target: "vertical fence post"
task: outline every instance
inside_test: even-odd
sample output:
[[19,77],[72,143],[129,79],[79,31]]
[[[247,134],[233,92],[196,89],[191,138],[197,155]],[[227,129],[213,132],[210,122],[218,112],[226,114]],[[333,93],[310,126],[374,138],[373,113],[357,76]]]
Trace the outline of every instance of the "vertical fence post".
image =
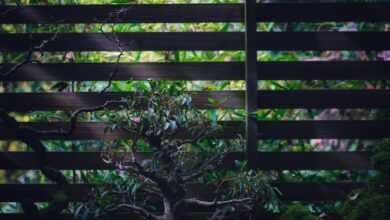
[[256,156],[258,138],[257,137],[258,130],[256,117],[253,113],[257,110],[258,103],[257,90],[257,58],[256,35],[256,0],[245,0],[245,26],[246,30],[245,35],[245,71],[246,87],[245,106],[247,114],[246,117],[246,143],[247,157],[249,168],[253,168],[256,159],[255,154]]

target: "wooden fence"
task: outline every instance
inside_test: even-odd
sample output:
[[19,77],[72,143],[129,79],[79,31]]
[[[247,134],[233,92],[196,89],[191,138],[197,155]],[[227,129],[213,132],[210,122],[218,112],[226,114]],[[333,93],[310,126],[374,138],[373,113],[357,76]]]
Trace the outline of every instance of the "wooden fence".
[[[257,88],[257,80],[390,80],[390,63],[380,61],[272,62],[258,62],[256,56],[257,50],[390,50],[390,32],[256,32],[256,22],[321,22],[330,21],[383,22],[390,21],[390,3],[287,3],[257,4],[251,0],[245,4],[190,4],[168,5],[100,5],[54,6],[0,6],[0,23],[7,24],[117,23],[192,22],[246,22],[246,32],[116,33],[127,50],[151,51],[172,50],[245,50],[246,62],[123,63],[119,64],[114,80],[138,79],[177,80],[247,80],[247,91],[225,91],[193,92],[194,106],[207,109],[214,107],[207,102],[209,97],[228,101],[223,104],[226,108],[244,108],[248,110],[286,108],[390,108],[390,92],[385,90],[313,90],[273,91]],[[370,170],[369,152],[283,152],[279,153],[257,152],[256,146],[258,139],[306,139],[310,138],[339,139],[347,138],[378,139],[390,136],[390,124],[386,121],[361,120],[313,121],[257,121],[249,116],[245,122],[221,122],[225,131],[213,135],[220,138],[226,138],[239,133],[246,134],[248,153],[232,152],[224,161],[225,168],[231,168],[235,160],[248,160],[252,167],[265,170]],[[103,104],[105,100],[120,98],[125,93],[107,93],[102,96],[93,92],[77,93],[0,93],[0,107],[15,112],[63,110],[71,110]],[[47,64],[27,64],[12,74],[1,78],[0,81],[96,81],[109,79],[115,64],[99,63],[51,63]],[[276,184],[283,194],[281,198],[287,201],[331,201],[344,199],[350,191],[365,184],[354,182],[333,182],[327,183],[299,182]],[[116,45],[101,33],[59,33],[56,40],[45,45],[43,51],[118,51]],[[50,152],[48,158],[50,166],[60,169],[113,169],[101,161],[98,152]],[[0,202],[16,202],[27,198],[37,201],[48,201],[56,185],[4,184],[0,186]],[[125,132],[104,133],[105,122],[82,122],[70,136],[42,136],[43,139],[66,139],[71,140],[94,139],[112,139],[128,137]],[[52,33],[16,34],[4,34],[0,35],[0,52],[20,52],[25,51],[51,37]],[[33,152],[1,152],[0,157],[0,169],[39,169]],[[90,188],[85,185],[67,185],[67,190],[74,201],[80,200]],[[25,123],[30,126],[43,129],[64,127],[67,123]],[[0,124],[0,139],[15,139],[14,135]],[[128,9],[119,20],[110,18],[110,14],[124,7]],[[21,215],[1,214],[0,220],[20,219]],[[17,167],[9,161],[23,161]],[[73,219],[65,215],[57,219]],[[12,64],[4,64],[5,69]],[[118,216],[117,219],[127,218]]]

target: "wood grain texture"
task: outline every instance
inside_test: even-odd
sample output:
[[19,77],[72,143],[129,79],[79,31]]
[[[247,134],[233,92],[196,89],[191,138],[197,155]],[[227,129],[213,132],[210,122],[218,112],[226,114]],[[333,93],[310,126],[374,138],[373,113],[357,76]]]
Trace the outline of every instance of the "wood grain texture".
[[[118,39],[121,43],[122,50],[143,51],[184,50],[243,50],[245,46],[244,41],[244,33],[238,32],[148,32],[136,32],[128,33],[105,34],[99,33],[62,33],[58,34],[56,40],[48,43],[41,49],[44,51],[119,51],[119,47],[112,39]],[[386,50],[390,49],[390,44],[388,40],[390,37],[390,32],[257,32],[256,37],[256,45],[258,50],[269,50],[273,51],[284,50]],[[51,38],[54,34],[44,33],[38,34],[0,34],[0,51],[7,52],[15,51],[13,52],[27,51],[33,46],[38,46],[43,41]]]
[[[244,63],[240,62],[185,62],[181,63],[175,62],[173,63],[122,63],[118,64],[108,63],[60,63],[28,64],[21,67],[16,72],[5,77],[0,75],[0,80],[5,81],[106,81],[110,78],[110,74],[115,68],[119,69],[113,78],[115,80],[145,80],[149,79],[162,80],[245,80],[244,67]],[[308,61],[296,62],[292,61],[274,62],[265,62],[257,63],[257,78],[260,80],[386,80],[390,79],[390,62],[376,61],[331,61],[327,62],[317,61]],[[2,64],[0,72],[5,72],[14,66],[12,64]]]
[[[188,22],[243,22],[244,14],[244,8],[242,4],[190,4],[152,5],[82,5],[50,6],[25,6],[21,7],[11,6],[0,6],[0,23],[29,23],[38,24],[81,23],[152,23],[156,22],[160,23],[169,22],[175,23]],[[319,4],[311,3],[273,3],[271,4],[257,4],[256,9],[257,21],[262,22],[318,22],[329,21],[348,22],[352,21],[381,22],[390,21],[390,17],[389,13],[390,7],[387,3],[356,3],[352,4],[336,3],[323,3]]]
[[[295,90],[283,91],[259,90],[257,96],[258,103],[256,108],[267,109],[290,109],[297,108],[301,109],[310,108],[315,108],[319,109],[326,108],[337,108],[341,109],[352,108],[390,108],[390,91],[386,90]],[[116,92],[108,92],[102,95],[93,92],[79,93],[0,93],[0,107],[10,111],[20,112],[35,111],[48,111],[57,110],[74,111],[81,108],[100,106],[109,100],[119,100],[123,97],[136,95],[134,93]],[[245,95],[244,91],[202,91],[200,92],[191,92],[193,107],[201,109],[213,109],[217,108],[230,109],[242,109],[245,105]],[[138,105],[141,109],[142,104]]]
[[[324,121],[258,121],[259,130],[258,139],[310,139],[314,138],[329,139],[379,139],[390,136],[390,121],[384,120],[358,120],[354,121],[348,120],[328,120]],[[39,137],[43,139],[74,140],[92,140],[97,139],[112,140],[120,138],[131,138],[131,134],[121,130],[117,130],[113,132],[104,132],[109,125],[108,123],[98,122],[79,122],[74,131],[71,135],[43,135]],[[223,139],[236,138],[239,134],[244,135],[244,123],[239,121],[224,121],[219,123],[222,129],[207,136],[210,138],[219,138]],[[44,130],[50,130],[63,128],[67,128],[68,124],[60,122],[54,122],[46,123],[21,123],[22,126],[29,126],[35,129]],[[15,138],[14,134],[10,133],[7,129],[0,125],[0,139],[5,140],[11,140]],[[188,137],[187,134],[179,134],[179,137]]]
[[[371,169],[370,158],[372,153],[368,152],[255,152],[254,155],[254,168],[261,170],[364,170]],[[55,168],[63,170],[80,169],[96,170],[101,169],[115,169],[115,167],[103,162],[101,152],[49,152],[47,157],[49,166]],[[0,152],[0,169],[14,169],[21,170],[38,169],[39,167],[34,153],[28,152]],[[244,152],[231,152],[226,155],[223,162],[219,168],[224,169],[236,169],[235,160],[242,161],[246,158]],[[151,158],[151,153],[139,153],[138,158],[140,160]]]
[[[285,201],[327,201],[342,200],[353,190],[358,188],[365,187],[365,183],[349,182],[315,183],[316,182],[297,182],[293,183],[274,183],[273,185],[279,189],[283,194],[280,198]],[[27,198],[36,201],[48,201],[52,198],[52,194],[60,188],[54,184],[2,184],[0,187],[0,202],[9,202],[20,201]],[[72,184],[61,188],[68,194],[70,201],[81,201],[87,199],[92,185]],[[191,195],[199,195],[200,198],[213,200],[214,190],[213,192],[214,187],[202,185],[194,185],[190,187]]]

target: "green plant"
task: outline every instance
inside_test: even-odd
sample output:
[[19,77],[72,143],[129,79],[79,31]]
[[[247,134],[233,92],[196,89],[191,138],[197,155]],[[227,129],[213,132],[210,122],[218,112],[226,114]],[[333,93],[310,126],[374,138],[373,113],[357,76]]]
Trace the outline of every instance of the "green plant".
[[279,219],[280,220],[318,220],[320,219],[313,215],[312,215],[310,211],[304,206],[301,204],[292,204],[294,205],[290,205],[287,209],[281,216]]
[[[201,139],[212,139],[216,135],[220,128],[217,117],[211,120],[206,112],[193,108],[191,96],[182,92],[181,84],[166,84],[156,81],[148,81],[142,93],[132,95],[114,103],[120,108],[114,113],[109,109],[104,110],[105,114],[112,124],[106,131],[123,130],[131,134],[131,139],[116,140],[109,144],[103,156],[104,161],[115,166],[123,177],[109,182],[104,181],[104,187],[96,189],[95,194],[89,202],[80,205],[75,215],[80,219],[88,219],[114,212],[127,211],[132,214],[145,219],[172,220],[182,219],[196,207],[215,211],[210,219],[219,219],[236,214],[238,210],[249,213],[253,210],[277,199],[273,188],[268,184],[267,176],[259,172],[252,171],[242,172],[233,176],[231,172],[212,181],[207,180],[206,174],[218,171],[217,167],[223,162],[229,148],[227,144],[203,147],[198,145]],[[204,182],[216,190],[205,188],[208,192],[207,198],[198,197],[199,189],[196,194],[192,193],[195,184],[204,184]],[[241,143],[239,136],[231,136],[239,141],[234,146]],[[227,190],[237,186],[239,190]],[[149,157],[141,156],[148,153]],[[230,191],[234,194],[225,193]]]
[[379,171],[386,175],[389,175],[390,173],[390,152],[379,152],[372,157],[373,165],[374,168]]
[[375,191],[379,193],[383,193],[390,194],[390,176],[382,173],[381,173],[372,177],[368,182],[368,190],[371,191]]
[[343,211],[344,215],[344,220],[385,220],[389,219],[390,215],[390,195],[384,195],[376,193],[376,194],[365,192],[358,196],[355,201],[349,201],[345,206]]
[[390,143],[389,139],[385,139],[379,144],[375,154],[372,158],[372,162],[373,166],[378,172],[378,174],[372,177],[369,182],[368,188],[359,192],[350,198],[345,204],[342,211],[345,220],[386,220],[390,218],[390,188],[389,190],[390,182]]

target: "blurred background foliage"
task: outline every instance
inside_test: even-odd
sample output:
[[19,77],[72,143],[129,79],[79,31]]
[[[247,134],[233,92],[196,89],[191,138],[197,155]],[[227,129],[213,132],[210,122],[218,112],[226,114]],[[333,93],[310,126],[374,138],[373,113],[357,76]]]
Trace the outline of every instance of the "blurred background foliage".
[[[244,32],[244,23],[182,23],[178,24],[156,23],[150,24],[140,23],[125,23],[123,24],[74,24],[46,25],[28,24],[18,25],[0,24],[1,33],[31,33],[78,32],[82,33],[93,32],[164,32]],[[223,62],[244,61],[244,51],[126,51],[119,62]],[[380,60],[390,61],[390,51],[258,51],[258,61],[322,61],[361,60],[365,61]],[[259,120],[308,120],[374,119],[375,109],[348,109],[344,110],[332,109],[263,109],[256,112]],[[311,151],[343,151],[370,150],[373,143],[368,141],[360,140],[314,140],[267,140],[259,141],[259,151],[294,151],[298,152]],[[273,90],[318,89],[388,89],[389,85],[386,81],[367,81],[315,80],[300,81],[294,80],[265,80],[258,83],[260,89]],[[390,23],[338,22],[305,23],[295,22],[291,23],[258,23],[258,31],[390,31]],[[99,91],[106,86],[106,82],[87,81],[89,82],[27,82],[7,83],[3,82],[0,86],[0,92],[76,92]],[[124,4],[207,3],[243,3],[240,0],[85,0],[1,0],[0,4],[12,5],[103,4]],[[292,171],[270,172],[274,179],[282,181],[321,181],[350,180],[363,181],[372,174],[368,171],[311,171]],[[36,53],[34,58],[43,63],[83,63],[87,62],[98,63],[116,62],[119,52],[68,52],[54,52]],[[188,91],[239,90],[245,89],[244,81],[163,81],[163,83]],[[107,143],[103,141],[44,141],[50,151],[100,151]],[[0,183],[42,183],[47,181],[38,171],[2,171],[0,173]],[[41,121],[64,121],[69,120],[70,112],[60,111],[46,111],[42,112],[12,113],[20,121],[28,122]],[[87,177],[91,182],[112,181],[122,177],[114,172],[108,171],[64,171],[70,179],[80,183]],[[110,90],[118,92],[131,91],[142,91],[148,87],[148,82],[128,79],[128,81],[114,81]],[[207,110],[210,117],[223,116],[221,120],[243,120],[245,115],[243,110],[233,110],[219,109],[217,110]],[[16,141],[0,141],[0,151],[30,151],[25,145]],[[25,53],[4,53],[0,54],[0,63],[15,63],[24,59]],[[340,203],[306,204],[310,211],[320,212],[337,207]],[[102,121],[107,120],[100,111],[81,115],[81,121]],[[12,212],[19,209],[16,204],[1,204],[0,212]],[[223,145],[223,141],[211,144],[208,139],[202,142],[204,147]],[[222,174],[210,174],[211,179],[216,175]],[[278,2],[269,0],[261,2]]]

